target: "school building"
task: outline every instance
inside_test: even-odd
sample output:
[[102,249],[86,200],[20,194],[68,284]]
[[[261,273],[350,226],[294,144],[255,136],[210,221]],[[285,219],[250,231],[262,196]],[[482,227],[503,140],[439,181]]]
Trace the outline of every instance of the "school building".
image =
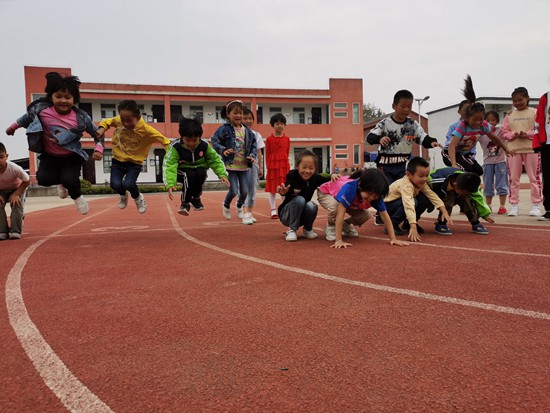
[[[271,115],[279,112],[284,114],[287,120],[285,132],[291,139],[290,163],[293,168],[296,154],[305,149],[313,151],[319,158],[319,172],[332,170],[335,163],[342,169],[360,168],[363,164],[363,104],[362,79],[331,79],[328,89],[285,89],[247,88],[140,85],[105,83],[90,83],[81,78],[81,101],[78,106],[89,114],[96,125],[103,119],[117,116],[116,106],[121,100],[132,99],[138,102],[145,121],[170,139],[178,138],[178,123],[180,116],[197,116],[203,119],[204,139],[209,140],[216,130],[224,121],[220,115],[222,107],[230,100],[239,99],[256,114],[254,128],[265,138],[273,132],[269,122]],[[71,68],[43,67],[33,67],[25,66],[24,71],[27,104],[44,95],[45,73],[55,71],[65,75],[72,75]],[[94,184],[101,184],[109,181],[112,152],[110,148],[112,129],[106,133],[106,148],[102,162],[90,160],[83,165],[82,177]],[[139,182],[144,183],[162,182],[162,163],[165,150],[158,145],[152,147],[139,175]],[[89,154],[93,153],[94,143],[92,138],[84,137],[81,141],[84,148]],[[36,154],[30,153],[30,174],[35,177],[38,160]],[[208,179],[217,179],[211,171]]]

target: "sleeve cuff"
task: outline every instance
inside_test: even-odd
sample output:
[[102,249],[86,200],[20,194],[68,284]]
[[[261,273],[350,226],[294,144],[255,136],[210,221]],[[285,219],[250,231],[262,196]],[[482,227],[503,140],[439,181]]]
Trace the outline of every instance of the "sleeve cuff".
[[102,143],[97,143],[94,150],[97,152],[102,153],[103,155],[104,149],[103,145],[100,144]]

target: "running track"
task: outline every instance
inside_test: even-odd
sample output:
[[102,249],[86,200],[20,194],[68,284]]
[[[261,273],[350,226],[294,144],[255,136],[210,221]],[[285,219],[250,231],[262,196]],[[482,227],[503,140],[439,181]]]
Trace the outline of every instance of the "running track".
[[[0,412],[178,412],[216,411],[245,412],[353,412],[550,412],[550,226],[490,225],[491,234],[486,237],[470,234],[466,225],[457,221],[452,238],[434,235],[428,220],[423,243],[404,248],[390,247],[381,227],[369,223],[359,230],[361,235],[347,250],[332,250],[323,238],[285,243],[281,224],[260,213],[269,211],[265,198],[258,199],[256,225],[244,226],[235,218],[227,222],[221,216],[222,193],[208,192],[202,199],[208,209],[183,217],[176,214],[177,206],[163,195],[148,195],[149,212],[140,216],[132,205],[121,212],[114,197],[92,201],[89,216],[79,216],[72,206],[30,213],[26,218],[24,239],[0,242],[5,303],[0,311],[1,375]],[[315,225],[320,235],[326,220],[321,211]]]

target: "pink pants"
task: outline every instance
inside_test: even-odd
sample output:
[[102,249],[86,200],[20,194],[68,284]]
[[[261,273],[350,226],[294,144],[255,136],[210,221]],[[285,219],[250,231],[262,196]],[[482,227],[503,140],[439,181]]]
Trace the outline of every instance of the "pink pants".
[[512,204],[518,204],[519,202],[520,178],[522,173],[522,166],[525,165],[525,169],[529,179],[530,184],[531,202],[538,204],[542,202],[541,183],[540,155],[537,153],[521,153],[507,158],[510,180],[510,191],[509,202]]

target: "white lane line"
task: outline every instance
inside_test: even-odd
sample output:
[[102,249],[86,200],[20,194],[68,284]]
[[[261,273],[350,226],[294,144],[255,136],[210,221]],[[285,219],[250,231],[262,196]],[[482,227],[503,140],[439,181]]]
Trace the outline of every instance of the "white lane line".
[[108,210],[110,208],[80,220],[53,233],[29,246],[18,259],[8,275],[6,286],[6,304],[10,323],[25,352],[46,384],[70,412],[110,413],[114,412],[110,408],[75,377],[46,341],[28,314],[21,291],[21,276],[27,262],[37,248],[60,233],[71,228]]
[[186,233],[179,225],[174,214],[167,204],[170,217],[174,228],[181,236],[194,243],[209,249],[239,258],[278,269],[293,272],[331,281],[391,293],[399,294],[424,299],[446,303],[460,305],[484,310],[516,315],[539,319],[550,320],[550,314],[546,313],[474,301],[426,293],[414,290],[398,288],[389,286],[353,280],[308,270],[254,257],[249,256],[210,244],[200,240]]

